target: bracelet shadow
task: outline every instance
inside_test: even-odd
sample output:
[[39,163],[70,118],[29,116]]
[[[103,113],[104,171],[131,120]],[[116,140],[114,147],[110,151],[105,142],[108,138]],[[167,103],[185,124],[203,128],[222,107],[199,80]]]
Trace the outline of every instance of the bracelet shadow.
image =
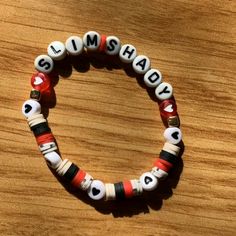
[[[76,189],[65,180],[57,175],[54,170],[49,168],[55,177],[70,194],[87,204],[93,207],[99,212],[103,214],[111,214],[115,217],[131,217],[143,213],[149,213],[150,209],[155,210],[160,210],[164,201],[172,197],[173,191],[177,186],[184,166],[182,158],[181,158],[184,152],[184,144],[182,141],[179,145],[181,148],[181,152],[179,155],[179,161],[173,170],[169,174],[166,180],[160,182],[158,188],[150,193],[144,192],[142,196],[120,201],[94,201],[89,198],[86,192]],[[146,90],[150,98],[155,102],[159,102],[154,93],[153,89],[146,87],[143,81],[143,76],[137,75],[133,70],[131,65],[122,63],[118,56],[107,56],[107,55],[95,52],[85,52],[80,55],[75,57],[71,56],[67,56],[64,60],[55,63],[55,71],[51,76],[53,79],[53,90],[50,99],[44,100],[42,102],[44,106],[43,114],[47,117],[50,109],[56,106],[56,94],[54,88],[59,81],[59,76],[64,79],[68,79],[72,73],[73,69],[81,73],[87,72],[91,66],[98,69],[104,68],[110,71],[117,69],[123,69],[128,76],[136,79],[139,85]],[[165,122],[163,121],[164,125],[166,126]]]

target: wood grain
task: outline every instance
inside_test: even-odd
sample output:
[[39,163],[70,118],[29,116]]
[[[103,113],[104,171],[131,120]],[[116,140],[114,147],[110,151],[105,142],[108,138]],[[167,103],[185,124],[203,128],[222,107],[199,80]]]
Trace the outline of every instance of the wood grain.
[[[236,172],[236,82],[235,77],[236,53],[236,1],[191,0],[157,1],[118,1],[34,0],[1,0],[0,5],[0,69],[1,73],[0,86],[0,154],[1,158],[0,175],[0,235],[181,235],[226,235],[231,236],[236,234]],[[46,52],[47,45],[54,40],[64,41],[73,34],[81,35],[90,30],[94,30],[107,35],[116,35],[125,43],[130,43],[136,46],[139,53],[150,57],[153,67],[160,69],[166,81],[173,85],[184,136],[185,151],[183,155],[183,164],[153,193],[131,201],[108,203],[95,203],[90,201],[85,194],[75,191],[56,179],[45,164],[27,124],[20,111],[22,103],[28,97],[30,89],[29,79],[33,71],[33,61],[36,56]],[[63,158],[68,158],[97,178],[107,182],[114,182],[139,176],[145,171],[150,169],[164,142],[162,135],[164,129],[159,114],[157,105],[153,98],[153,91],[147,91],[140,78],[135,78],[129,69],[123,70],[116,61],[111,62],[103,58],[91,56],[85,60],[79,60],[74,64],[73,73],[68,77],[71,68],[65,63],[63,69],[68,69],[55,88],[56,94],[56,106],[49,111],[48,120],[59,145]]]

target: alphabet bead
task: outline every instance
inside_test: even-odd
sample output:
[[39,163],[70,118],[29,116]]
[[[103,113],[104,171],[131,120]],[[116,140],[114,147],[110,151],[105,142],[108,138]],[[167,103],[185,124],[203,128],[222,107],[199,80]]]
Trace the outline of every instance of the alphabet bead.
[[37,71],[42,72],[48,74],[53,70],[54,64],[52,58],[47,55],[41,55],[37,57],[36,58],[34,62],[34,65]]
[[93,51],[98,49],[100,45],[101,41],[101,36],[96,32],[94,31],[90,31],[86,33],[83,37],[83,41],[84,45],[87,49],[88,50]]
[[162,80],[162,75],[160,71],[156,69],[151,69],[147,71],[144,76],[144,83],[145,83],[147,87],[149,87],[153,88],[160,84]]
[[182,139],[182,133],[180,129],[176,127],[171,127],[167,128],[164,132],[164,136],[166,140],[167,141],[172,144],[178,144]]
[[92,198],[94,200],[98,200],[102,199],[105,195],[106,189],[105,191],[105,186],[103,182],[99,180],[93,180],[88,190],[87,191],[88,194],[90,198]]
[[136,48],[132,45],[130,44],[126,44],[122,46],[119,53],[120,60],[125,63],[131,63],[135,58],[137,54]]
[[163,170],[158,168],[159,167],[153,167],[151,173],[157,178],[161,180],[164,180],[168,175],[168,173]]
[[145,172],[147,173],[143,173],[140,178],[140,182],[142,186],[143,189],[147,191],[151,191],[155,189],[158,185],[158,181],[156,177],[151,173],[149,172]]
[[75,56],[79,55],[83,52],[84,48],[83,41],[80,37],[76,36],[73,36],[69,37],[66,41],[65,46],[67,51],[70,55]]
[[156,97],[160,100],[163,100],[171,98],[173,93],[173,89],[171,85],[168,83],[164,82],[160,84],[159,84],[157,88],[155,89],[155,93]]
[[50,89],[51,85],[51,82],[49,76],[44,73],[38,72],[34,74],[33,74],[31,78],[31,86],[36,90],[40,91],[42,93]]
[[108,36],[106,39],[106,48],[105,52],[109,55],[115,55],[119,53],[121,46],[121,44],[119,38],[118,38],[115,36]]
[[48,165],[53,169],[57,169],[62,162],[62,160],[60,156],[57,152],[53,151],[49,153],[46,153],[44,156],[44,157]]
[[106,184],[105,185],[105,199],[106,201],[111,200],[115,200],[116,198],[115,188],[114,184],[108,183]]
[[47,49],[48,54],[53,60],[58,61],[64,59],[66,57],[67,53],[65,46],[62,42],[58,41],[54,41],[50,43]]
[[132,66],[134,70],[137,74],[145,74],[149,69],[151,64],[150,63],[150,59],[147,57],[143,55],[138,55],[140,56],[137,56],[134,60],[132,64]]
[[30,99],[26,101],[25,101],[22,106],[22,112],[25,117],[29,117],[35,114],[37,114],[41,113],[41,107],[40,103],[37,102],[37,101]]

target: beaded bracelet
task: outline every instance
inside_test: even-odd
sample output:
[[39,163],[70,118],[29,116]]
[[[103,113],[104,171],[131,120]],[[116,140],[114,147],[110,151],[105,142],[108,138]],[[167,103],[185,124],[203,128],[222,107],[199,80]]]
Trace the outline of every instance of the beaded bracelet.
[[[89,31],[81,38],[77,36],[72,36],[67,39],[65,43],[57,41],[50,43],[47,49],[48,55],[41,55],[36,58],[34,62],[37,73],[33,74],[31,81],[32,89],[30,93],[30,99],[24,102],[22,109],[22,113],[27,119],[28,124],[35,137],[40,150],[50,168],[56,172],[59,176],[63,177],[75,187],[87,191],[89,197],[95,200],[103,199],[108,200],[122,199],[131,197],[141,195],[143,191],[151,191],[157,188],[159,181],[163,180],[167,177],[170,170],[179,160],[180,145],[182,138],[182,134],[179,128],[180,124],[177,108],[173,94],[173,89],[170,84],[162,81],[162,76],[159,70],[151,68],[150,59],[143,55],[138,55],[135,47],[130,44],[121,45],[120,41],[117,37],[100,35],[94,31]],[[155,89],[155,96],[157,96],[161,117],[167,129],[164,132],[164,137],[166,141],[160,153],[159,157],[155,162],[153,168],[148,172],[143,173],[140,178],[116,183],[115,184],[109,183],[104,184],[102,181],[94,179],[92,176],[67,159],[62,160],[58,149],[57,144],[46,119],[41,112],[42,99],[47,98],[53,90],[52,79],[52,73],[54,66],[54,61],[63,60],[67,55],[72,56],[76,56],[90,51],[98,51],[112,57],[118,56],[123,63],[132,63],[133,70],[138,74],[143,75],[144,82],[146,86]]]

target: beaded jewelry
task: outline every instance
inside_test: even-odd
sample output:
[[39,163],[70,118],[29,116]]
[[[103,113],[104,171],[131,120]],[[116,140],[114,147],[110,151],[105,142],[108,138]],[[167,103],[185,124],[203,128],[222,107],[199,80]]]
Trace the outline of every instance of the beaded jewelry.
[[[95,200],[105,199],[106,200],[111,200],[129,198],[134,196],[141,195],[143,191],[151,191],[157,188],[159,182],[166,178],[171,168],[175,166],[179,159],[180,145],[182,138],[182,134],[179,128],[180,124],[175,101],[173,97],[173,89],[170,84],[162,81],[162,76],[160,71],[151,67],[150,59],[143,55],[137,55],[137,50],[133,45],[129,44],[122,45],[119,39],[114,36],[100,36],[96,31],[89,31],[81,38],[77,36],[72,36],[67,39],[65,43],[57,41],[50,43],[47,50],[48,55],[41,55],[36,58],[34,62],[35,67],[38,72],[33,75],[31,79],[31,84],[33,88],[30,93],[30,99],[24,102],[22,109],[22,113],[27,119],[28,124],[35,137],[40,150],[44,157],[49,167],[55,171],[59,176],[63,177],[67,180],[75,187],[87,192],[89,197]],[[110,56],[118,56],[123,63],[132,63],[133,70],[138,74],[143,75],[144,82],[146,86],[155,89],[155,94],[158,100],[159,108],[161,117],[164,123],[167,128],[164,132],[164,137],[166,141],[161,152],[152,169],[148,172],[143,173],[140,178],[116,183],[115,184],[109,183],[105,184],[99,180],[94,180],[92,176],[67,159],[62,160],[58,150],[57,144],[46,119],[41,112],[41,106],[40,102],[52,92],[52,79],[51,77],[54,66],[54,61],[58,61],[63,59],[68,55],[77,56],[85,51],[97,51],[102,52]]]

